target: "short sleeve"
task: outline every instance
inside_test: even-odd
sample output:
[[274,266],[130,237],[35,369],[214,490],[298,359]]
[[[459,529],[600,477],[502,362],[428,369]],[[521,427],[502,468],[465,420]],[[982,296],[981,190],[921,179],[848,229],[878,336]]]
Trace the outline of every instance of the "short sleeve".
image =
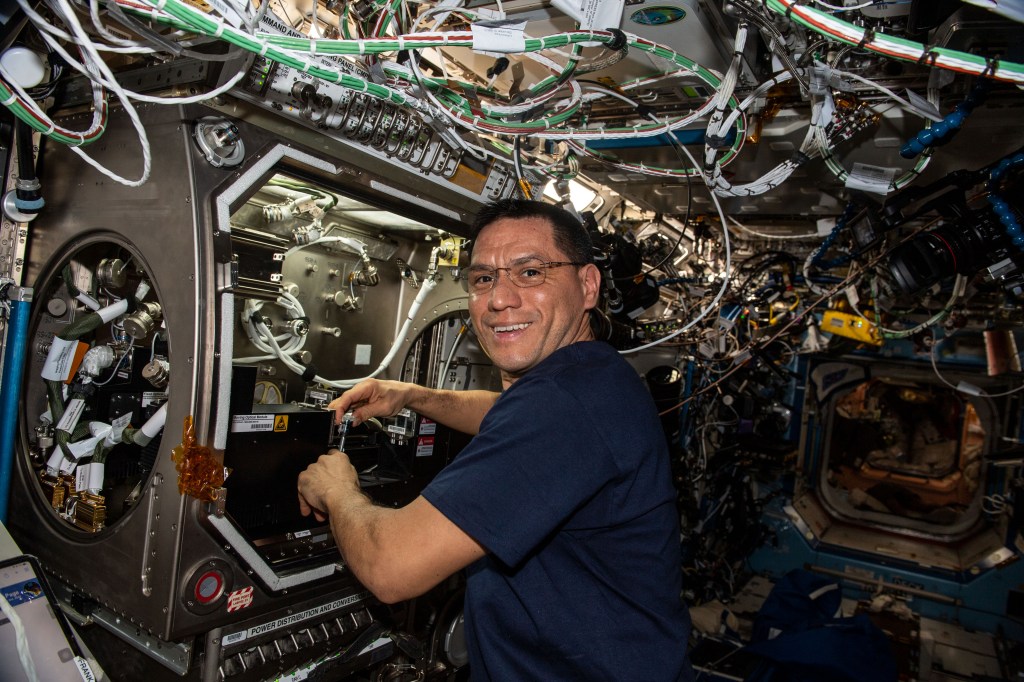
[[480,543],[506,565],[514,568],[579,508],[617,475],[616,463],[606,445],[595,435],[599,432],[575,397],[559,387],[552,377],[533,381],[523,378],[504,393],[486,417],[478,435],[423,492],[424,497],[454,523]]

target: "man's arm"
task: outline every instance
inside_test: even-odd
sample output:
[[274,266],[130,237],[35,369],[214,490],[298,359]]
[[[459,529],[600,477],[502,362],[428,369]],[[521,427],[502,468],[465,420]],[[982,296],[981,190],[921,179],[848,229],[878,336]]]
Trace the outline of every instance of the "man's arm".
[[330,403],[329,408],[336,410],[336,422],[349,410],[353,411],[354,424],[358,424],[372,417],[396,415],[402,408],[409,408],[428,418],[461,432],[473,435],[478,433],[481,422],[500,394],[483,390],[459,391],[432,389],[411,383],[370,379],[358,384]]
[[318,519],[329,518],[334,537],[344,559],[359,580],[382,602],[392,603],[419,596],[452,574],[486,554],[486,550],[421,496],[405,507],[397,509],[376,506],[359,488],[357,473],[345,454],[333,449],[300,474],[298,481],[299,504],[303,516],[313,512]]

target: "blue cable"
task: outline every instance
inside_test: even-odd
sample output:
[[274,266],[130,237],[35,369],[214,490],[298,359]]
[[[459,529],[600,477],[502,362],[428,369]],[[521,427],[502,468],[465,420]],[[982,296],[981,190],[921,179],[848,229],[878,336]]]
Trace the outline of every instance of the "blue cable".
[[843,213],[839,217],[830,233],[824,240],[812,259],[812,265],[822,269],[830,269],[844,264],[848,262],[852,259],[852,255],[845,255],[838,258],[828,260],[824,260],[823,256],[832,246],[847,223],[854,215],[856,208],[854,202],[849,202],[844,209]]
[[29,317],[34,290],[30,288],[12,286],[8,290],[10,309],[9,324],[0,391],[0,522],[6,523],[15,449],[14,445],[18,422],[19,403],[25,356],[27,352]]
[[1006,233],[1015,247],[1019,250],[1024,250],[1024,233],[1013,208],[995,192],[995,187],[999,180],[1012,168],[1024,165],[1024,153],[1018,153],[1014,155],[1003,158],[992,172],[986,186],[990,193],[987,198],[992,207],[995,214],[1000,221]]
[[930,147],[939,146],[948,143],[964,124],[966,119],[978,105],[983,103],[991,87],[991,82],[983,77],[972,89],[965,99],[954,108],[942,121],[934,123],[928,128],[923,129],[900,149],[901,156],[906,159],[913,159]]

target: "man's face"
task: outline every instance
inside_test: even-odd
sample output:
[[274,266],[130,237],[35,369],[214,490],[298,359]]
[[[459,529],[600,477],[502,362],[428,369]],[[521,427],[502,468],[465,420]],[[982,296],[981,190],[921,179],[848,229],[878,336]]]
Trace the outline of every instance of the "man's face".
[[[488,292],[470,295],[469,310],[482,348],[501,372],[505,388],[557,349],[575,342],[592,339],[587,310],[596,306],[599,290],[599,273],[593,264],[581,267],[565,266],[546,269],[544,282],[538,286],[520,288],[511,282],[505,270],[498,272],[493,288]],[[570,261],[569,257],[556,247],[552,228],[545,218],[505,219],[490,224],[481,231],[473,250],[472,265],[504,268],[525,258],[534,258],[544,262]]]

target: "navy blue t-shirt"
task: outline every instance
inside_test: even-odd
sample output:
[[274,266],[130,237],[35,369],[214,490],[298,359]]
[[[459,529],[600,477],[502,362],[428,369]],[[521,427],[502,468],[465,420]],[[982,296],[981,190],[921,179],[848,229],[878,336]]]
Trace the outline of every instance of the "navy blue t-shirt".
[[478,435],[422,493],[429,502],[490,552],[467,568],[466,626],[472,680],[592,680],[657,682],[693,679],[686,652],[690,622],[681,598],[680,533],[666,443],[653,401],[634,370],[606,343],[579,342],[556,351],[508,388],[486,415]]

